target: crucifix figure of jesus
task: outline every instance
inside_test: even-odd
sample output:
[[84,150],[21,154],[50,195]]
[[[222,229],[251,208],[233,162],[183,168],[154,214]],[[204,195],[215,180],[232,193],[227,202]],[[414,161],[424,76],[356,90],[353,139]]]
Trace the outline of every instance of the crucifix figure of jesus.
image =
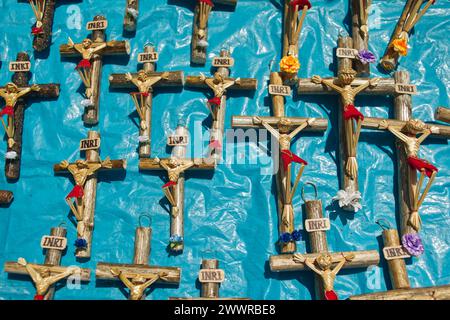
[[354,107],[355,96],[367,88],[376,86],[379,80],[379,78],[370,79],[356,87],[353,87],[352,84],[355,79],[356,73],[353,69],[349,68],[340,71],[338,75],[338,84],[334,84],[333,80],[322,79],[321,77],[316,75],[312,77],[312,81],[317,84],[322,84],[336,91],[340,95],[342,104],[344,107],[343,113],[346,139],[346,145],[348,152],[348,157],[346,163],[345,173],[353,180],[357,177],[358,167],[356,157],[357,151],[357,147],[361,130],[361,126],[364,116]]
[[[0,114],[2,117],[0,119],[8,138],[8,147],[11,148],[15,144],[14,137],[14,131],[15,127],[14,118],[14,109],[19,99],[27,95],[33,91],[40,91],[40,86],[33,84],[32,86],[25,88],[20,88],[16,85],[11,82],[6,84],[5,88],[0,88],[0,97],[4,99],[6,106],[1,110]],[[4,115],[7,115],[7,122],[6,124],[3,118]]]

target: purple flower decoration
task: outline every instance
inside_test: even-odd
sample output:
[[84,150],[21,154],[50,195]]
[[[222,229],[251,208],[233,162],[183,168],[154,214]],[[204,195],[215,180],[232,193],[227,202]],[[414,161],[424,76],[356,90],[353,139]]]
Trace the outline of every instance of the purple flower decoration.
[[410,233],[412,234],[407,234],[403,235],[402,240],[402,244],[404,248],[410,255],[415,256],[419,256],[424,253],[424,247],[421,240],[420,236],[418,234],[414,234]]
[[373,63],[376,62],[376,58],[374,54],[372,52],[362,49],[364,50],[359,51],[357,57],[363,64]]

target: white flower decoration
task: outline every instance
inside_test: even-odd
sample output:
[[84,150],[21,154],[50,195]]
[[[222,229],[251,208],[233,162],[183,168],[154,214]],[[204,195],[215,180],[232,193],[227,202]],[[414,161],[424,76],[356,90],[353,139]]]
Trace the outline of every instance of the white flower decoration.
[[145,142],[149,142],[150,138],[149,140],[149,136],[139,136],[138,139],[139,142],[143,143]]
[[361,193],[358,191],[351,191],[349,187],[344,190],[339,190],[336,196],[331,199],[334,201],[338,201],[341,208],[344,207],[352,207],[356,213],[357,212],[361,209],[362,209],[362,206],[360,202],[361,197]]
[[84,107],[89,107],[94,105],[94,103],[89,99],[85,99],[81,101],[81,105]]
[[10,152],[6,152],[5,155],[5,159],[16,159],[17,157],[17,153],[14,151],[8,151]]
[[127,13],[132,16],[132,17],[136,19],[138,17],[139,11],[133,8],[127,8]]
[[206,48],[208,46],[208,42],[206,40],[202,39],[203,40],[199,40],[197,44],[200,48],[201,47]]

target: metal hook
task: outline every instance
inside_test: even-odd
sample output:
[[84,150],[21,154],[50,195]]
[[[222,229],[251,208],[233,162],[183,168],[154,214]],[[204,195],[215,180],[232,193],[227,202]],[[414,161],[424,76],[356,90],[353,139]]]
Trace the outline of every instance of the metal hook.
[[60,227],[66,228],[64,227],[67,227],[67,224],[63,221],[58,225],[58,229]]
[[318,198],[318,192],[317,187],[314,183],[310,182],[305,182],[302,188],[301,195],[302,199],[306,202],[304,190],[306,185],[311,185],[314,189],[315,195],[315,199],[313,200],[317,200]]
[[138,220],[139,222],[139,227],[142,227],[142,218],[144,217],[148,218],[149,222],[149,227],[151,226],[152,222],[152,216],[151,218],[150,214],[148,214],[144,213],[140,215]]
[[270,60],[269,67],[269,73],[273,72],[272,71],[272,68],[275,61],[275,59],[271,59],[273,60]]
[[383,218],[379,219],[375,222],[377,224],[384,230],[392,229],[392,225],[387,220]]
[[154,43],[152,42],[146,42],[144,46],[144,48],[148,46],[155,47]]

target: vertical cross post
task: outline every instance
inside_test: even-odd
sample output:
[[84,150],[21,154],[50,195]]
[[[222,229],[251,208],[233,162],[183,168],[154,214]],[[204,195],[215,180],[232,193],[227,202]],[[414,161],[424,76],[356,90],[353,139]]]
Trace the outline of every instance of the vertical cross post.
[[[351,14],[351,24],[353,44],[353,48],[359,52],[364,51],[368,51],[368,42],[369,38],[368,27],[368,20],[369,12],[372,0],[349,0],[349,6]],[[357,73],[358,77],[370,76],[370,64],[361,62],[359,59],[354,59],[354,68]]]
[[126,0],[126,6],[124,19],[123,26],[125,31],[130,32],[134,32],[136,31],[137,21],[139,13],[139,0]]
[[201,284],[201,298],[188,298],[172,297],[168,300],[250,300],[247,298],[220,298],[220,287],[221,283],[225,280],[225,272],[219,268],[219,261],[215,259],[203,259],[201,264],[201,268],[199,274],[199,281]]
[[448,123],[450,123],[450,109],[442,107],[438,107],[436,110],[435,115],[435,120],[442,121]]

